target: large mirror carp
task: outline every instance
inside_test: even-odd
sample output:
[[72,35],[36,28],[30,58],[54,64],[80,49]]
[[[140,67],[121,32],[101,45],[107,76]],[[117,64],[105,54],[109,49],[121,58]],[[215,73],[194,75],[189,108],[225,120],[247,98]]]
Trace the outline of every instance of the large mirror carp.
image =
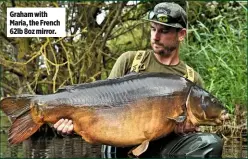
[[135,145],[139,145],[132,152],[136,157],[146,151],[150,141],[160,138],[172,132],[177,124],[188,120],[197,126],[202,125],[221,125],[227,114],[227,112],[222,104],[211,94],[185,78],[177,75],[161,73],[143,73],[139,74],[128,75],[121,78],[102,80],[86,84],[75,85],[64,87],[53,94],[32,96],[14,97],[6,97],[1,102],[1,110],[12,119],[12,124],[9,130],[9,136],[8,140],[12,144],[20,143],[29,137],[34,133],[45,123],[56,123],[59,119],[63,118],[72,119],[74,126],[74,130],[77,134],[81,135],[83,139],[92,144],[103,144],[122,147]]

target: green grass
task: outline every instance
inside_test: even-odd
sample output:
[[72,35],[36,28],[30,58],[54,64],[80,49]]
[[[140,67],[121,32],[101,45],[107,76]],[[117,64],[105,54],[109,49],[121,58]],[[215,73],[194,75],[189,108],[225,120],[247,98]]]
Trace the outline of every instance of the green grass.
[[198,30],[194,26],[190,26],[189,32],[189,36],[193,36],[196,37],[194,41],[190,41],[182,47],[181,54],[182,58],[190,65],[192,66],[200,73],[204,80],[205,84],[205,88],[213,94],[222,101],[232,113],[235,109],[235,105],[240,105],[244,108],[246,108],[247,90],[247,62],[246,64],[247,56],[246,52],[247,48],[246,29],[246,24],[238,21],[238,25],[234,26],[227,21],[229,20],[222,20],[220,24],[216,26],[214,30],[210,31],[206,28],[209,28],[202,23],[200,23]]

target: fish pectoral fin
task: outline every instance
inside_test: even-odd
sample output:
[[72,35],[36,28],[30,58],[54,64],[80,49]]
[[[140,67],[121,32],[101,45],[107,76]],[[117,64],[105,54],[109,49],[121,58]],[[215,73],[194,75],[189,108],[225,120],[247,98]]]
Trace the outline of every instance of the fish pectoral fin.
[[15,144],[19,143],[23,141],[29,137],[33,134],[39,129],[42,124],[43,123],[38,124],[34,122],[31,116],[30,112],[27,112],[25,113],[17,118],[18,119],[14,120],[12,125],[9,131],[9,136],[8,140],[10,144]]
[[135,156],[139,156],[146,151],[149,145],[149,141],[148,140],[144,140],[146,141],[142,142],[142,144],[141,144],[135,148],[130,151],[129,150],[129,155],[131,153]]
[[185,121],[186,119],[186,115],[182,114],[183,115],[180,115],[174,118],[168,117],[167,118],[171,120],[173,120],[177,123],[181,123]]
[[182,115],[177,117],[176,116],[175,120],[177,123],[181,123],[185,121],[186,117],[187,116]]

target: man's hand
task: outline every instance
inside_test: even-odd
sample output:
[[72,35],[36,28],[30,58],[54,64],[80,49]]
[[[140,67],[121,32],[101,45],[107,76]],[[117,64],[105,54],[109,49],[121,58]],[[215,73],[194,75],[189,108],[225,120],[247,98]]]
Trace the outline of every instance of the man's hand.
[[200,130],[200,128],[195,126],[189,121],[187,121],[177,124],[174,130],[175,133],[180,134],[186,134],[192,132],[199,132]]
[[54,128],[57,130],[58,134],[67,135],[72,134],[73,130],[73,125],[72,120],[65,119],[61,119],[56,123],[54,124]]

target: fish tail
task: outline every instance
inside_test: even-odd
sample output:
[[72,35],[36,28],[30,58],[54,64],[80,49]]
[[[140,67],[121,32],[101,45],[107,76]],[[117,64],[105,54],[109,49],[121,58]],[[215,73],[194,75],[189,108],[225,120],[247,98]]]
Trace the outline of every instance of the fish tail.
[[30,110],[30,102],[32,98],[32,96],[29,96],[25,97],[8,97],[4,99],[0,102],[0,107],[7,116],[11,118],[12,124],[9,130],[9,137],[8,139],[10,144],[15,144],[19,143],[23,141],[29,137],[38,130],[43,123],[35,123],[32,118]]
[[26,96],[22,97],[7,97],[0,101],[0,109],[9,117],[12,122],[18,117],[24,113],[30,110],[30,103],[31,99],[35,96]]
[[35,123],[33,120],[31,115],[30,112],[26,112],[20,116],[15,120],[14,121],[9,130],[9,135],[8,140],[10,144],[15,144],[19,143],[23,141],[29,137],[37,131],[43,124],[39,123]]

